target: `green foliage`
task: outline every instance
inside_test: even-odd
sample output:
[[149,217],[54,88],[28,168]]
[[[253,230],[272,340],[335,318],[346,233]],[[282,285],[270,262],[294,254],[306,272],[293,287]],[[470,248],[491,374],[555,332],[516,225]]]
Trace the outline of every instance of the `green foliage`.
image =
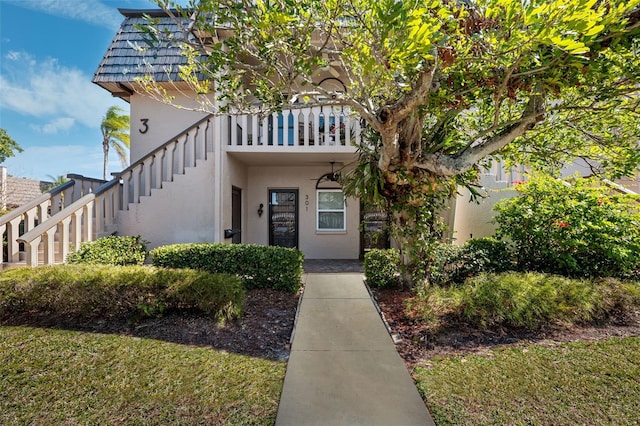
[[[193,7],[201,13],[166,2],[157,2],[164,8],[175,7],[177,19],[203,34],[215,34],[222,22],[228,30],[224,37],[211,42],[210,38],[179,40],[185,35],[164,33],[156,18],[143,27],[151,49],[166,41],[180,43],[185,59],[179,77],[190,87],[201,108],[217,115],[228,111],[258,114],[302,103],[347,107],[367,124],[359,163],[346,179],[347,194],[361,197],[367,204],[382,205],[393,218],[392,232],[401,250],[403,282],[416,273],[415,261],[427,255],[441,235],[440,212],[458,184],[467,186],[474,193],[478,166],[495,154],[510,162],[557,172],[563,164],[578,157],[593,160],[601,172],[612,178],[633,172],[640,162],[638,148],[640,109],[637,96],[640,72],[638,0],[569,0],[556,2],[507,0],[451,1],[408,2],[359,0],[318,2],[314,0],[257,2],[253,8],[232,0],[203,0]],[[138,82],[149,95],[170,103],[175,101],[164,83],[155,82],[150,74]],[[330,73],[337,76],[345,86],[345,91],[328,90],[317,81]]]
[[72,264],[94,264],[117,265],[143,265],[147,255],[146,243],[142,240],[140,236],[107,236],[91,242],[82,243],[78,250],[67,255],[66,262]]
[[103,160],[103,179],[107,181],[107,173],[109,149],[114,148],[121,163],[122,167],[126,167],[127,161],[127,153],[130,146],[130,119],[129,115],[121,114],[122,108],[115,106],[111,106],[107,111],[101,123],[100,128],[102,136]]
[[202,269],[214,273],[227,273],[239,276],[248,289],[257,288],[270,288],[294,293],[299,290],[301,283],[303,254],[298,250],[284,247],[243,244],[227,244],[195,243],[193,244],[177,244],[158,247],[150,252],[153,265],[158,267]]
[[438,326],[442,320],[455,318],[473,326],[484,328],[509,327],[533,330],[552,325],[582,323],[596,323],[610,319],[621,321],[640,306],[640,282],[624,282],[613,279],[602,280],[584,279],[580,280],[545,274],[508,272],[500,274],[483,273],[466,281],[463,285],[448,287],[427,286],[420,293],[409,305],[409,309],[434,326]]
[[[195,274],[199,279],[188,278],[183,280],[173,280],[167,290],[170,299],[180,307],[192,307],[207,314],[223,319],[237,318],[241,315],[244,303],[245,293],[244,286],[238,276],[227,274],[212,274],[193,271],[188,274]],[[168,270],[170,277],[176,270]]]
[[16,268],[3,272],[0,276],[0,317],[27,313],[32,314],[38,313],[71,318],[102,319],[117,318],[126,319],[158,316],[169,310],[193,309],[207,314],[221,321],[237,318],[242,312],[245,294],[241,281],[236,277],[228,275],[215,275],[203,271],[187,270],[175,270],[138,266],[80,265],[57,265],[34,268]]
[[8,134],[5,129],[0,128],[0,163],[3,163],[7,158],[15,156],[16,152],[22,152],[23,150],[20,145],[11,138]]
[[370,287],[385,287],[397,285],[399,283],[400,271],[399,267],[400,263],[400,257],[398,251],[394,249],[373,249],[364,255],[364,271],[367,283]]
[[425,277],[430,284],[441,286],[462,284],[466,279],[477,275],[483,272],[502,272],[512,269],[513,265],[511,252],[509,246],[504,242],[489,237],[470,239],[462,246],[445,243],[438,243],[423,263],[421,274],[415,277],[416,282],[422,281]]
[[518,186],[519,196],[501,201],[494,207],[498,213],[494,220],[498,225],[497,236],[511,240],[514,246],[518,269],[562,274],[568,276],[621,277],[631,277],[640,270],[640,217],[637,196],[615,193],[605,186],[597,186],[594,180],[578,179],[570,185],[558,180],[543,176],[537,176]]
[[505,272],[513,269],[514,266],[512,249],[510,245],[504,241],[491,237],[486,237],[482,238],[472,238],[465,243],[464,247],[468,252],[481,254],[486,261],[482,272]]
[[61,185],[62,185],[70,180],[69,178],[63,175],[54,176],[52,175],[47,175],[47,180],[48,178],[51,182],[48,186],[47,184],[46,190],[49,191]]

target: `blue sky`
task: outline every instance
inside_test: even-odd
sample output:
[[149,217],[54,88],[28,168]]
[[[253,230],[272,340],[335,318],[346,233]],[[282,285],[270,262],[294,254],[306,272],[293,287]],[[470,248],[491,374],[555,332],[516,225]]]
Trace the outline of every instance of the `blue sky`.
[[[3,162],[11,175],[44,180],[71,173],[98,178],[102,177],[102,156],[100,124],[109,106],[120,106],[128,115],[129,105],[91,82],[94,73],[123,19],[117,8],[147,9],[156,7],[150,0],[0,0],[0,125],[25,151]],[[109,159],[109,173],[122,170],[120,163],[114,153]]]

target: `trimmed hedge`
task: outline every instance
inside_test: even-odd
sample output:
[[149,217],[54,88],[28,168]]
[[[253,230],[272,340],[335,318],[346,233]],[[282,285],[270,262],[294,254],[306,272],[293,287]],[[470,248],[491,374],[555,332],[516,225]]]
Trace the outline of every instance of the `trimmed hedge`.
[[94,264],[117,265],[142,265],[146,259],[147,253],[146,245],[140,236],[107,236],[91,242],[82,243],[78,250],[67,255],[66,259],[66,263],[75,264]]
[[399,264],[400,266],[400,259],[398,251],[394,249],[373,249],[364,255],[364,271],[367,283],[370,287],[384,287],[398,285],[400,274]]
[[91,319],[102,318],[117,318],[130,319],[159,316],[168,310],[195,310],[210,315],[220,321],[230,320],[240,316],[245,303],[245,292],[241,281],[236,276],[221,274],[211,274],[204,271],[169,269],[138,266],[78,265],[56,265],[33,268],[17,268],[8,270],[0,274],[0,318],[18,314],[44,314],[58,317]]
[[238,275],[247,289],[260,288],[268,288],[287,291],[293,293],[297,292],[301,285],[303,254],[298,250],[289,248],[248,244],[193,243],[162,246],[152,250],[150,254],[153,266],[172,268],[187,268],[203,270],[213,273],[224,273]]

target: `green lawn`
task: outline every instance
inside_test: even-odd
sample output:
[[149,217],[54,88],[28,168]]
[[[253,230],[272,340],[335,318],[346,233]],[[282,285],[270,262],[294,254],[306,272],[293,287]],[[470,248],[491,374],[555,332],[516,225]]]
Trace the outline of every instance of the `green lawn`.
[[484,355],[451,356],[432,360],[427,368],[416,368],[413,375],[437,425],[575,425],[579,424],[602,425],[636,425],[640,423],[640,337],[616,338],[598,342],[580,342],[547,347],[536,345],[496,349]]
[[286,363],[226,353],[209,348],[201,348],[126,336],[26,327],[0,327],[0,425],[25,424],[35,425],[76,424],[116,425],[127,424],[222,424],[227,425],[274,424]]

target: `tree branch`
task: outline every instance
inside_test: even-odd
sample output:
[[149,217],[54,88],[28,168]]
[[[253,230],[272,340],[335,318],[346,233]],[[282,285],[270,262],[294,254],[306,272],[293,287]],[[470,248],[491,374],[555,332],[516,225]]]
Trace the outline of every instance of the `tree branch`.
[[385,125],[394,127],[408,116],[413,111],[419,106],[425,104],[432,88],[433,79],[438,69],[437,58],[437,52],[434,53],[435,62],[431,68],[423,68],[419,74],[415,85],[409,93],[403,96],[394,104],[387,107],[383,107],[379,114],[380,121]]
[[496,152],[503,148],[515,139],[523,135],[534,127],[537,122],[541,121],[541,116],[544,111],[544,103],[541,94],[536,94],[531,97],[527,106],[520,120],[516,123],[510,125],[498,133],[480,143],[473,144],[471,147],[453,155],[437,154],[439,153],[423,155],[421,162],[413,165],[416,167],[430,171],[438,175],[445,176],[454,176],[469,170],[475,166],[480,160]]

